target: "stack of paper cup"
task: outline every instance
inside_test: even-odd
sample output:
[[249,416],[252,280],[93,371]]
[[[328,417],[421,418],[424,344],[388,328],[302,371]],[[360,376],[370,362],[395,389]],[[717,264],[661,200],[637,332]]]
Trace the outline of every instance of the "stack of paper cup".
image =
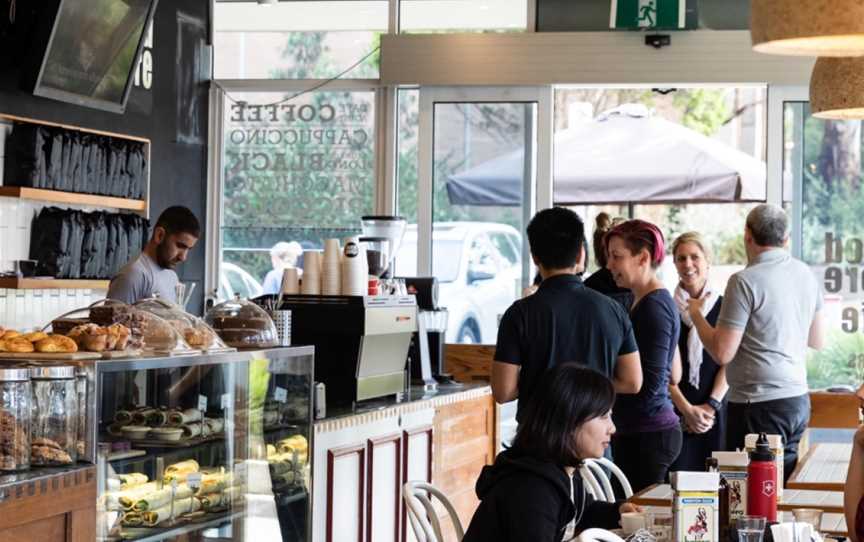
[[341,291],[341,253],[340,244],[338,239],[326,239],[324,245],[324,249],[321,267],[321,295],[340,295]]
[[342,295],[349,295],[354,296],[365,295],[367,290],[367,285],[368,265],[365,252],[361,246],[357,237],[345,238],[345,244],[342,261]]
[[303,273],[300,290],[301,294],[308,295],[320,295],[321,291],[322,271],[322,252],[315,250],[306,250],[303,256]]
[[280,294],[285,295],[295,295],[300,293],[299,282],[299,270],[295,267],[289,267],[284,269],[282,278]]

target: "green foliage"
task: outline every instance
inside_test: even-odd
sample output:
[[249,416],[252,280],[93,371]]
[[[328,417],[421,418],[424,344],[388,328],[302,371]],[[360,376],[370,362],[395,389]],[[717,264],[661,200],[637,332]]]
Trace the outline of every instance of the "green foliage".
[[732,234],[731,232],[720,236],[720,238],[712,248],[714,253],[714,263],[717,265],[738,265],[746,263],[747,259],[743,236],[743,233]]
[[829,386],[843,384],[858,387],[864,380],[864,334],[858,333],[851,333],[835,330],[829,334],[826,347],[818,351],[810,351],[807,360],[807,366],[808,382],[811,389],[825,388]]
[[708,136],[712,136],[726,121],[730,115],[729,107],[727,106],[724,89],[684,89],[676,92],[673,102],[675,106],[683,110],[682,125]]

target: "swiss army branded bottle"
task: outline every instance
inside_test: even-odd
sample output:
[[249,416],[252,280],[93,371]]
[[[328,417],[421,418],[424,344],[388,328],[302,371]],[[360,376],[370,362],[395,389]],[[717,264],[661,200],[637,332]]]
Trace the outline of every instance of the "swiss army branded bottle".
[[[720,477],[719,494],[719,528],[718,530],[721,542],[729,540],[729,526],[730,522],[729,497],[729,486],[727,481],[721,473]],[[706,472],[713,472],[720,473],[718,458],[710,457],[705,460]]]
[[777,515],[777,472],[773,453],[770,447],[765,433],[760,433],[755,449],[749,453],[748,479],[747,486],[748,490],[747,511],[748,515],[765,517],[767,522],[775,522]]

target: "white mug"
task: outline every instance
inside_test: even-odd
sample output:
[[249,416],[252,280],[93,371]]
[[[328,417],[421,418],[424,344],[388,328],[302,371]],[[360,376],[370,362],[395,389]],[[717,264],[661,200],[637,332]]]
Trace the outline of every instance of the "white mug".
[[623,532],[628,535],[632,534],[641,529],[646,528],[646,518],[644,513],[640,512],[628,512],[621,514],[621,521],[620,521]]

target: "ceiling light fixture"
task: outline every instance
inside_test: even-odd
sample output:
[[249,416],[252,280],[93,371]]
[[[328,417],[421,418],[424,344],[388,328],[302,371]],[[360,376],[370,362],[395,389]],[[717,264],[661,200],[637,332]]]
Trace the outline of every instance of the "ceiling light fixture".
[[858,0],[751,0],[750,26],[753,49],[758,52],[785,55],[831,57],[864,55],[864,2]]
[[815,64],[810,83],[810,97],[811,109],[813,116],[818,118],[839,120],[864,119],[864,57],[853,57],[851,58],[819,58]]
[[270,5],[278,3],[278,0],[257,0],[258,4],[263,5]]

